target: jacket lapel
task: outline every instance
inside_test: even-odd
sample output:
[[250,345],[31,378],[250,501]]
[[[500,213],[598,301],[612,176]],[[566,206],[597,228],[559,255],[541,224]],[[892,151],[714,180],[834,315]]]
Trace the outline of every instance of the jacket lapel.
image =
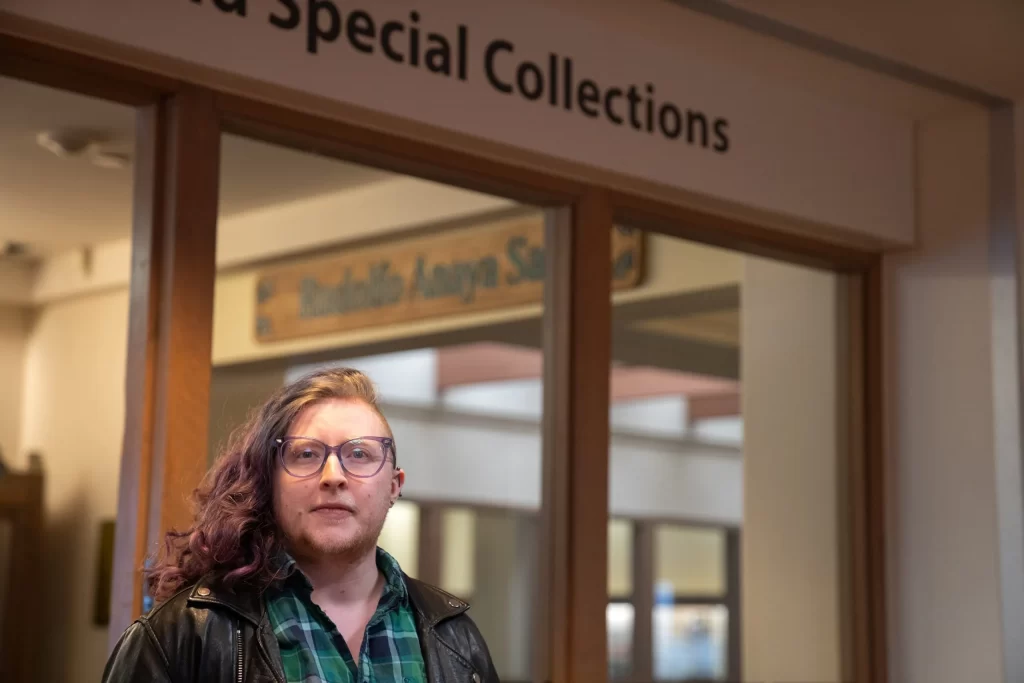
[[443,638],[437,627],[445,621],[463,613],[470,607],[467,603],[433,586],[404,575],[415,617],[429,683],[470,683],[479,679],[474,677],[474,671],[470,662],[460,655],[457,647]]
[[286,683],[280,662],[280,652],[276,638],[271,631],[261,595],[252,590],[229,591],[211,584],[204,579],[197,583],[192,589],[188,598],[188,604],[224,607],[250,623],[254,637],[251,641],[251,646],[255,647],[277,683]]

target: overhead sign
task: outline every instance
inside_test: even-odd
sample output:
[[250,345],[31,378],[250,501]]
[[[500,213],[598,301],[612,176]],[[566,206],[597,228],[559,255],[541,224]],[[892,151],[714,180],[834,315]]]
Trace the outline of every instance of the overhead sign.
[[[257,286],[256,336],[259,341],[274,341],[459,314],[474,313],[542,302],[546,255],[543,218],[530,217],[425,237],[391,241],[368,247],[341,251],[337,254],[282,265],[259,274]],[[632,288],[640,284],[644,241],[641,232],[616,228],[612,236],[612,289]]]
[[[563,11],[528,0],[381,0],[371,3],[329,0],[4,0],[0,18],[10,13],[146,51],[162,72],[187,79],[196,65],[259,82],[251,86],[229,77],[230,88],[257,98],[275,97],[288,106],[295,101],[260,86],[265,83],[458,133],[467,150],[478,137],[738,206],[827,225],[897,244],[912,244],[914,225],[914,121],[818,96],[802,83],[771,82],[756,65],[743,63],[765,54],[738,34],[735,42],[704,40],[707,19],[662,3],[575,3]],[[616,22],[614,16],[629,11],[629,22]],[[808,62],[822,59],[808,52]]]
[[[333,0],[310,0],[302,6],[295,0],[275,0],[277,7],[266,15],[265,20],[276,28],[297,33],[304,38],[306,51],[312,55],[338,47],[464,82],[482,74],[485,82],[496,92],[517,97],[643,133],[658,133],[668,140],[684,140],[687,144],[725,154],[729,148],[728,119],[708,115],[703,111],[659,100],[653,83],[601,86],[595,74],[581,73],[571,55],[549,54],[540,62],[516,56],[516,44],[502,37],[479,40],[463,22],[456,26],[432,25],[415,9],[404,15],[385,8],[373,13],[360,9],[342,11]],[[189,0],[198,5],[206,3],[220,12],[248,17],[248,0]]]

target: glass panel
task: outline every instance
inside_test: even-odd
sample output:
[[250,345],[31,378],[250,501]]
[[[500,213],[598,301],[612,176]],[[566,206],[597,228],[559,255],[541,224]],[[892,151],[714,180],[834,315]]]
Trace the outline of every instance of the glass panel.
[[[0,652],[1,669],[15,680],[100,681],[108,649],[110,563],[103,536],[104,525],[116,519],[125,421],[125,394],[132,240],[132,220],[137,113],[135,108],[3,76],[0,80],[0,283],[0,462],[7,496],[0,495],[0,517],[28,518],[30,507],[40,502],[21,495],[43,477],[42,532],[21,540],[38,552],[31,588],[31,609],[43,615],[39,633],[21,633],[24,647],[15,652]],[[0,546],[0,582],[27,556]],[[19,610],[14,592],[6,592],[1,605]],[[12,543],[11,526],[0,544]],[[17,615],[0,615],[10,625]]]
[[656,605],[653,616],[654,672],[655,679],[661,681],[711,680],[724,680],[727,674],[728,611],[724,606],[688,605],[668,605]]
[[725,533],[720,529],[678,526],[674,525],[658,525],[655,530],[655,581],[659,591],[667,591],[674,596],[723,596],[727,587],[725,559]]
[[476,518],[473,510],[466,508],[448,508],[442,512],[442,525],[441,588],[469,602],[474,591],[474,578],[476,547]]
[[[640,679],[711,675],[731,679],[740,667],[746,680],[849,680],[851,672],[844,670],[849,592],[841,554],[849,524],[840,495],[845,488],[840,415],[845,414],[837,369],[845,366],[838,322],[843,319],[835,274],[650,233],[633,243],[638,274],[617,280],[613,292],[611,392],[610,516],[642,524],[645,545],[647,525],[653,525],[650,549],[642,547],[637,567],[650,567],[649,576],[633,576],[633,605],[656,605],[654,635],[636,630],[634,676]],[[620,241],[613,245],[616,261],[629,262],[620,252],[629,248]],[[720,607],[676,604],[712,600]],[[650,671],[648,655],[653,652],[655,667]]]
[[417,504],[407,501],[399,500],[393,507],[387,517],[378,540],[378,545],[394,557],[409,576],[415,578],[419,577],[419,547],[420,509]]
[[476,514],[475,531],[475,563],[473,600],[474,620],[487,638],[498,672],[507,672],[501,680],[526,681],[532,677],[529,666],[533,645],[533,592],[537,581],[538,543],[538,526],[535,516],[510,510],[479,509]]
[[238,136],[224,135],[223,146],[211,395],[210,454],[215,461],[232,432],[279,387],[317,369],[342,366],[362,370],[377,387],[380,407],[395,436],[398,465],[406,474],[403,500],[392,509],[377,544],[391,552],[407,572],[467,599],[503,681],[531,679],[538,556],[537,526],[541,510],[542,339],[545,209]]
[[627,603],[610,603],[606,610],[607,638],[609,657],[608,677],[612,680],[621,680],[629,677],[632,671],[633,661],[633,635],[635,614],[634,605]]
[[633,590],[633,525],[629,520],[614,519],[609,521],[608,532],[608,558],[609,566],[608,577],[609,585],[608,589],[610,598],[631,597]]

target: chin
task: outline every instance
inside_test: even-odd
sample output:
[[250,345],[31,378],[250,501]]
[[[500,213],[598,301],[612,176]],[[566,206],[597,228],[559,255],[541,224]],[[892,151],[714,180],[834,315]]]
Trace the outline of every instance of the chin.
[[354,531],[331,530],[314,532],[307,536],[309,547],[319,554],[328,555],[344,554],[356,550],[360,550],[376,543],[375,539],[370,539],[364,534]]

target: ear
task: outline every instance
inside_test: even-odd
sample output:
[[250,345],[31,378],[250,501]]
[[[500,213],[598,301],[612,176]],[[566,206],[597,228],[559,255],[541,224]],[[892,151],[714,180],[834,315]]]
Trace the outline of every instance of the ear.
[[394,473],[391,482],[391,497],[392,505],[401,496],[402,488],[404,487],[405,479],[405,472],[401,469],[397,469]]

